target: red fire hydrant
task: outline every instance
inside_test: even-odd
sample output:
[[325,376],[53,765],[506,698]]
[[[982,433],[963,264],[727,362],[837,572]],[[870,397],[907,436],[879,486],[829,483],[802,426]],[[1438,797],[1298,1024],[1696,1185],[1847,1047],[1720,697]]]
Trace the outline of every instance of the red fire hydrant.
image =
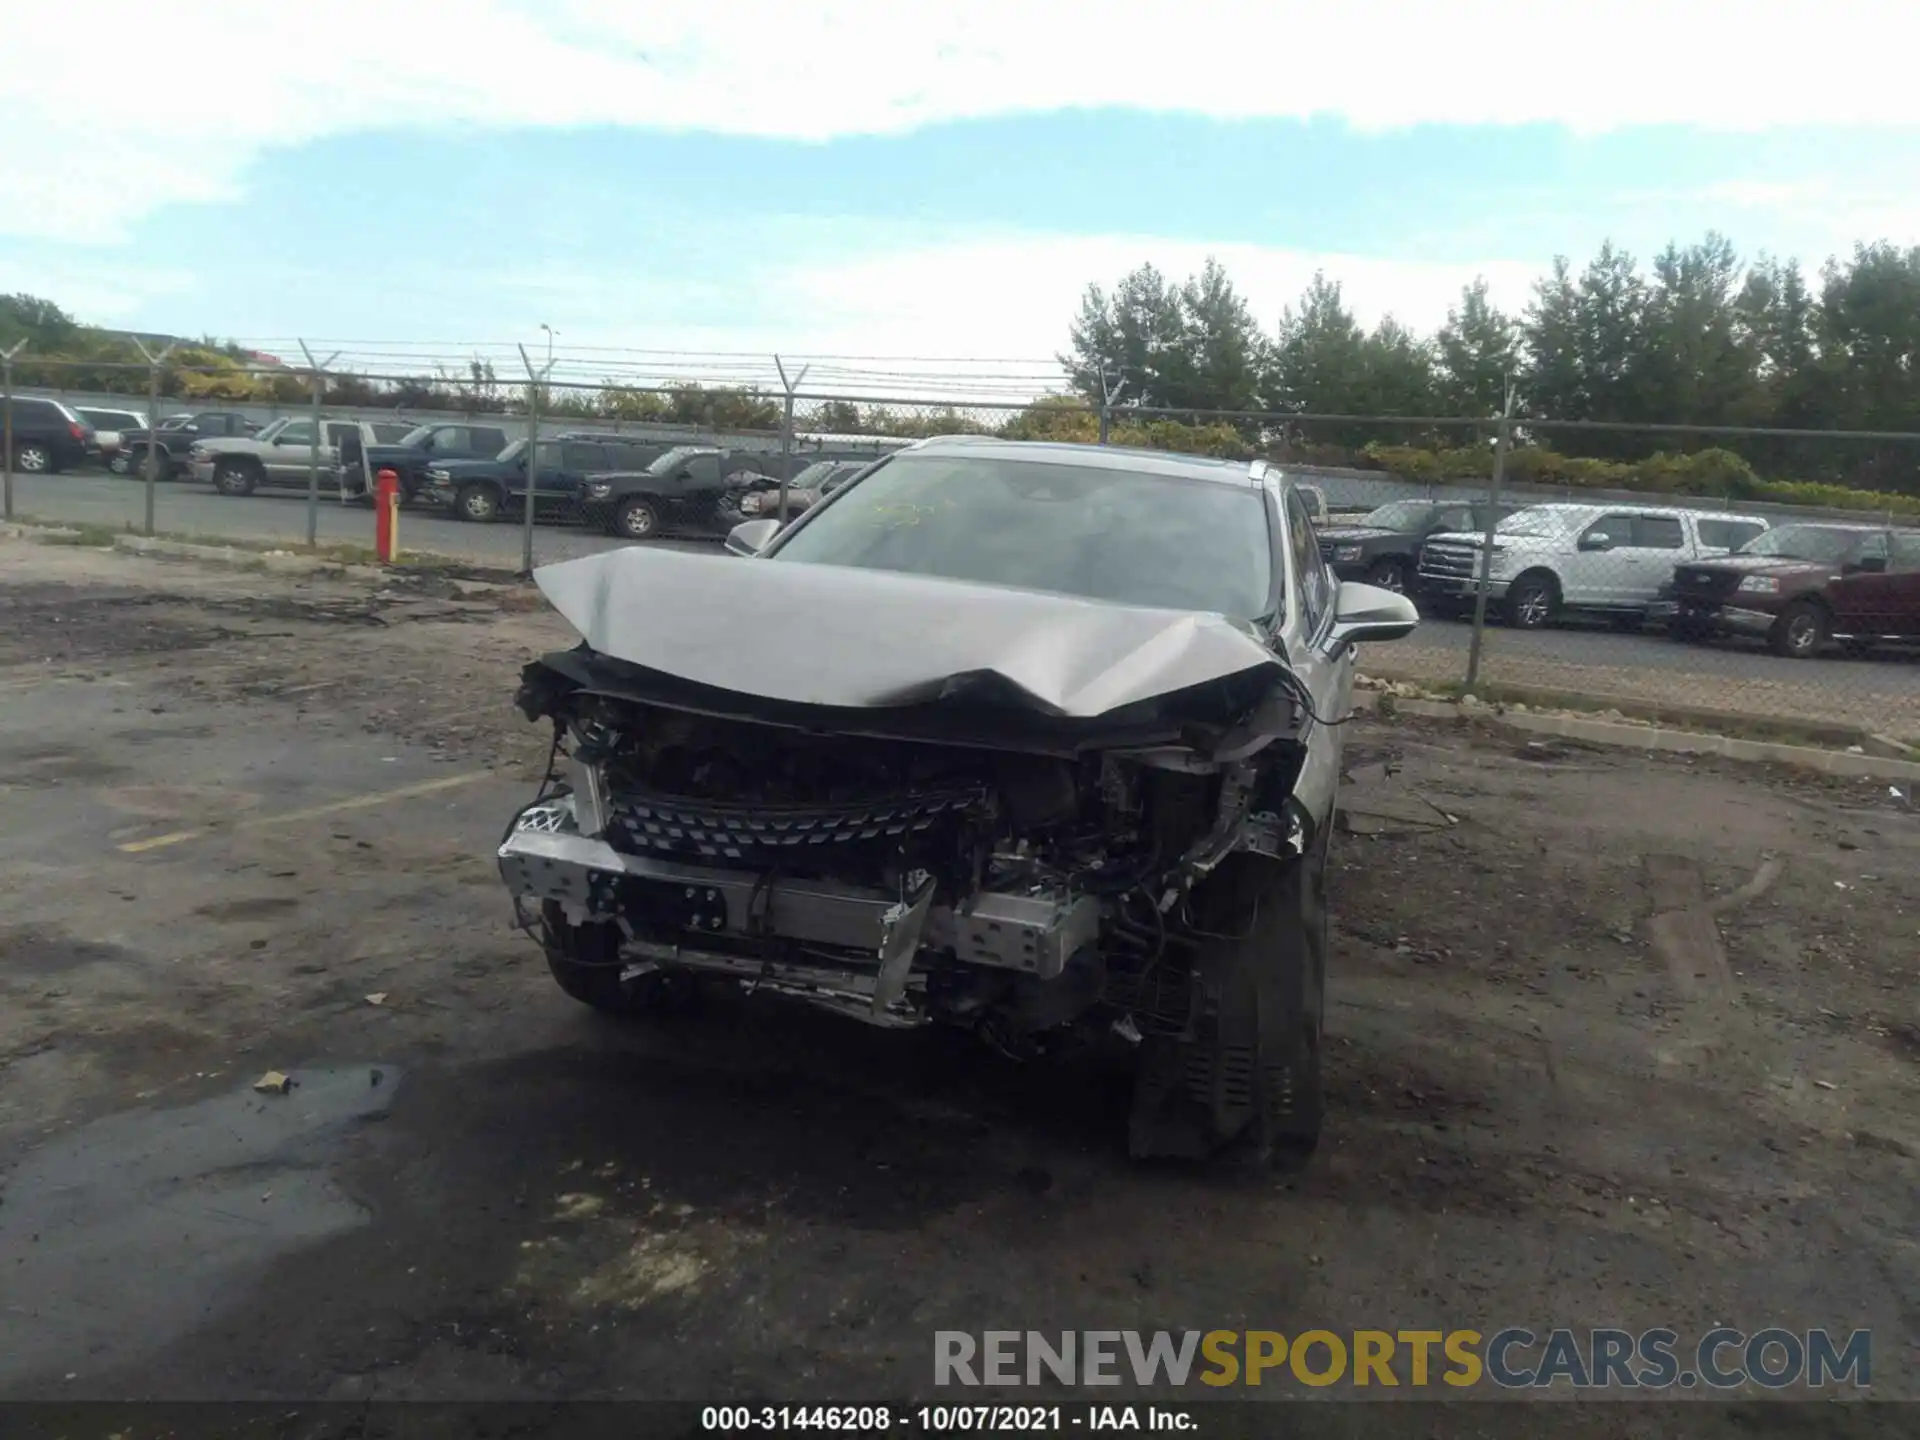
[[378,471],[375,489],[376,533],[376,552],[378,560],[383,563],[392,563],[396,557],[399,498],[399,478],[396,471],[390,468],[383,468]]

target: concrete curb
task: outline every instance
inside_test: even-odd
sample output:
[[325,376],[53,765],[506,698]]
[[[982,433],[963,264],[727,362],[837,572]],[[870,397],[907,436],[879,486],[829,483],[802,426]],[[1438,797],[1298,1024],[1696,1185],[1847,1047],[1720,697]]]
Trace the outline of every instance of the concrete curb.
[[[1784,763],[1826,774],[1920,782],[1920,761],[1869,752],[1856,753],[1590,719],[1586,717],[1506,712],[1485,704],[1467,704],[1393,696],[1390,713],[1455,721],[1480,720],[1519,735],[1551,735],[1610,747],[1662,752],[1718,755],[1737,760]],[[1360,690],[1353,697],[1356,711],[1376,712],[1383,691]],[[1909,748],[1890,741],[1885,743],[1904,751]]]

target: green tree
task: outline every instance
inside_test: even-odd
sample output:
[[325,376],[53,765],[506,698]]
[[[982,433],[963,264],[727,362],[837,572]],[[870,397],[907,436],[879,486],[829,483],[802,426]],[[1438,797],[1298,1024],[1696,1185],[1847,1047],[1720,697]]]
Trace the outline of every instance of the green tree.
[[24,293],[0,295],[0,347],[9,349],[22,340],[27,341],[30,353],[45,355],[63,354],[78,336],[80,328],[74,318],[52,301]]
[[1515,321],[1492,304],[1486,280],[1478,277],[1462,291],[1461,304],[1449,310],[1448,319],[1436,336],[1435,394],[1441,407],[1458,415],[1494,415],[1502,409],[1509,377],[1517,379],[1520,368],[1520,335]]

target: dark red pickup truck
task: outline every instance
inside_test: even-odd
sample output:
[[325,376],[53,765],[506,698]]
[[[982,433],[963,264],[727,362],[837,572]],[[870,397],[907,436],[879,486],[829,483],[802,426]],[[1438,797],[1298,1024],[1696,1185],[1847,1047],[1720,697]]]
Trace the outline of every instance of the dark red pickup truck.
[[1802,659],[1815,657],[1835,641],[1851,653],[1863,653],[1882,643],[1920,643],[1920,529],[1822,522],[1785,524],[1764,532],[1725,558],[1690,562],[1676,568],[1672,587],[1673,611],[1669,631],[1680,639],[1698,639],[1719,633],[1764,638],[1778,655]]

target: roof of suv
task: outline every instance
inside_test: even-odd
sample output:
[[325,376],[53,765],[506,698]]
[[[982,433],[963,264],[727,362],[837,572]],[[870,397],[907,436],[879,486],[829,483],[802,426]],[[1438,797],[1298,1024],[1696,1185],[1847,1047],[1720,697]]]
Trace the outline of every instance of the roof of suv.
[[1030,463],[1073,465],[1086,468],[1153,473],[1242,485],[1250,484],[1264,469],[1261,462],[1216,459],[1142,448],[1088,445],[1056,441],[1015,441],[976,435],[937,436],[918,442],[901,453],[922,453],[947,450]]
[[1556,515],[1572,518],[1588,515],[1613,514],[1643,514],[1655,516],[1670,516],[1689,515],[1700,518],[1758,523],[1765,526],[1771,523],[1766,517],[1752,514],[1686,506],[1647,505],[1634,502],[1546,502],[1519,506],[1522,510],[1551,512]]

